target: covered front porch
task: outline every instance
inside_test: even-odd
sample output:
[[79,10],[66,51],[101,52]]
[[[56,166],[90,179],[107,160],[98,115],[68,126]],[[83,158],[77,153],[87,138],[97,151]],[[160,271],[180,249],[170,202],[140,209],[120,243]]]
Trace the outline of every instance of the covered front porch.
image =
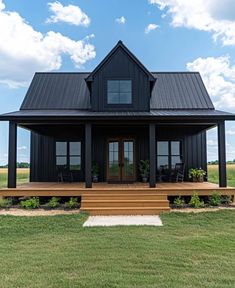
[[[141,184],[146,187],[161,189],[162,185],[173,185],[169,183],[160,183],[159,171],[162,161],[166,161],[170,171],[176,163],[181,162],[185,164],[184,181],[188,181],[188,169],[193,168],[201,168],[207,171],[206,142],[206,130],[217,126],[218,135],[219,187],[226,187],[225,124],[222,119],[192,119],[183,121],[179,119],[174,122],[164,116],[164,120],[152,121],[145,119],[141,122],[132,119],[116,121],[92,121],[83,122],[74,120],[64,121],[51,119],[45,122],[34,119],[29,121],[24,120],[10,121],[9,130],[9,154],[8,177],[8,188],[16,188],[17,136],[17,126],[23,127],[31,131],[31,159],[30,182],[43,182],[57,182],[59,173],[58,168],[58,163],[62,166],[66,164],[67,169],[73,169],[73,178],[71,182],[81,182],[72,184],[79,188],[85,184],[85,188],[100,187],[105,182],[109,183],[110,187],[116,187],[121,183],[122,188],[129,183],[134,184],[141,181],[139,169],[140,160],[149,159],[149,171],[148,184]],[[92,164],[95,160],[99,166],[99,184],[92,183]],[[160,143],[165,143],[169,148],[167,154],[159,151]],[[65,152],[57,152],[57,143],[64,144]],[[72,152],[74,142],[80,147],[79,151]],[[177,152],[173,152],[177,145]],[[181,183],[176,183],[180,187]],[[68,187],[63,183],[64,187]]]

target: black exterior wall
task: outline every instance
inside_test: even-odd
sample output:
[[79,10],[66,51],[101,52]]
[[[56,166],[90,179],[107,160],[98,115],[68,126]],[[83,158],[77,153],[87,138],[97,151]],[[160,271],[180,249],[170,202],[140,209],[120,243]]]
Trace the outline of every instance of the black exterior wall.
[[[150,111],[150,82],[148,77],[138,65],[120,48],[113,55],[107,63],[94,75],[94,79],[92,83],[91,90],[91,106],[93,111]],[[116,80],[114,79],[123,80],[132,80],[132,105],[107,105],[107,80]]]
[[[52,127],[44,130],[47,131],[47,135],[43,135],[33,132],[31,134],[31,166],[30,181],[35,182],[44,182],[57,181],[57,175],[55,159],[55,144],[56,140],[74,140],[81,141],[82,147],[82,168],[81,170],[75,179],[75,181],[85,181],[85,140],[84,127],[69,126],[67,127],[60,127],[59,131],[68,131],[62,136],[58,137],[56,129]],[[120,137],[131,137],[135,139],[136,149],[136,181],[140,180],[138,169],[138,164],[141,159],[149,159],[149,125],[134,126],[108,126],[92,125],[92,160],[98,162],[99,168],[99,181],[106,181],[107,140],[111,138]],[[185,164],[185,179],[188,180],[187,173],[188,169],[195,167],[207,170],[206,132],[204,131],[198,133],[199,128],[197,127],[182,126],[178,127],[166,126],[157,126],[156,131],[157,139],[158,141],[169,140],[181,140],[183,147],[183,160]],[[53,136],[48,136],[49,134]]]

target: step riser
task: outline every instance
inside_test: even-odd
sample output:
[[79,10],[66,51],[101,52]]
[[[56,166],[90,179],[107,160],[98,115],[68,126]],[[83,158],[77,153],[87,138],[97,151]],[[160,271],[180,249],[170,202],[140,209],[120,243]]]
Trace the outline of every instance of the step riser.
[[155,208],[162,207],[169,207],[169,203],[168,201],[160,202],[121,202],[122,201],[114,202],[84,202],[83,200],[82,204],[82,208],[93,207],[115,207],[120,207],[118,208],[127,207],[134,207],[132,208],[141,207],[151,207]]
[[109,195],[116,194],[151,194],[159,194],[159,191],[158,191],[154,189],[148,189],[150,188],[142,189],[111,189],[101,189],[97,190],[93,188],[91,189],[93,190],[84,190],[83,195],[90,194],[111,194]]
[[103,215],[159,215],[160,213],[169,211],[169,207],[168,209],[158,209],[160,210],[155,209],[141,210],[142,209],[134,210],[129,210],[131,209],[125,210],[121,210],[123,209],[118,210],[114,210],[108,211],[104,210],[92,211],[87,211],[90,215],[94,216]]
[[82,197],[84,201],[89,200],[114,200],[118,201],[125,200],[144,200],[142,201],[151,200],[166,200],[167,198],[166,196],[162,195],[99,195],[101,196],[97,195],[83,195]]

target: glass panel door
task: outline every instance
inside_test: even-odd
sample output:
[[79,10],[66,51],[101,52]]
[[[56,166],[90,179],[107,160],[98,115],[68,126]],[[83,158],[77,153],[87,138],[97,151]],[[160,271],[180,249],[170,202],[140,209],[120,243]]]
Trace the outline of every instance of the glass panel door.
[[122,171],[122,180],[125,181],[134,181],[134,159],[134,141],[132,140],[124,140],[123,143],[122,148],[123,146],[123,152]]
[[120,179],[120,164],[119,145],[119,141],[109,141],[108,146],[108,167],[107,171],[108,181],[110,180],[114,180],[119,181]]
[[130,139],[116,138],[118,139],[110,140],[108,141],[107,150],[107,181],[120,182],[130,182],[135,181],[135,151],[134,140]]

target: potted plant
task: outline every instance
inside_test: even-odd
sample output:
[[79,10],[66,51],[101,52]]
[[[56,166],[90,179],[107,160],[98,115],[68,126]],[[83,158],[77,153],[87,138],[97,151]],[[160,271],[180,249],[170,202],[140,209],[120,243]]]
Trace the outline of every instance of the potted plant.
[[206,171],[202,170],[204,169],[198,168],[200,169],[195,168],[191,168],[189,171],[189,178],[192,179],[193,182],[203,182],[204,180],[204,176],[206,175]]
[[141,177],[142,177],[142,180],[145,184],[148,180],[149,175],[150,163],[149,165],[149,160],[140,160],[139,168]]
[[99,166],[97,162],[93,161],[92,166],[92,179],[94,183],[97,183],[98,181],[99,170]]

